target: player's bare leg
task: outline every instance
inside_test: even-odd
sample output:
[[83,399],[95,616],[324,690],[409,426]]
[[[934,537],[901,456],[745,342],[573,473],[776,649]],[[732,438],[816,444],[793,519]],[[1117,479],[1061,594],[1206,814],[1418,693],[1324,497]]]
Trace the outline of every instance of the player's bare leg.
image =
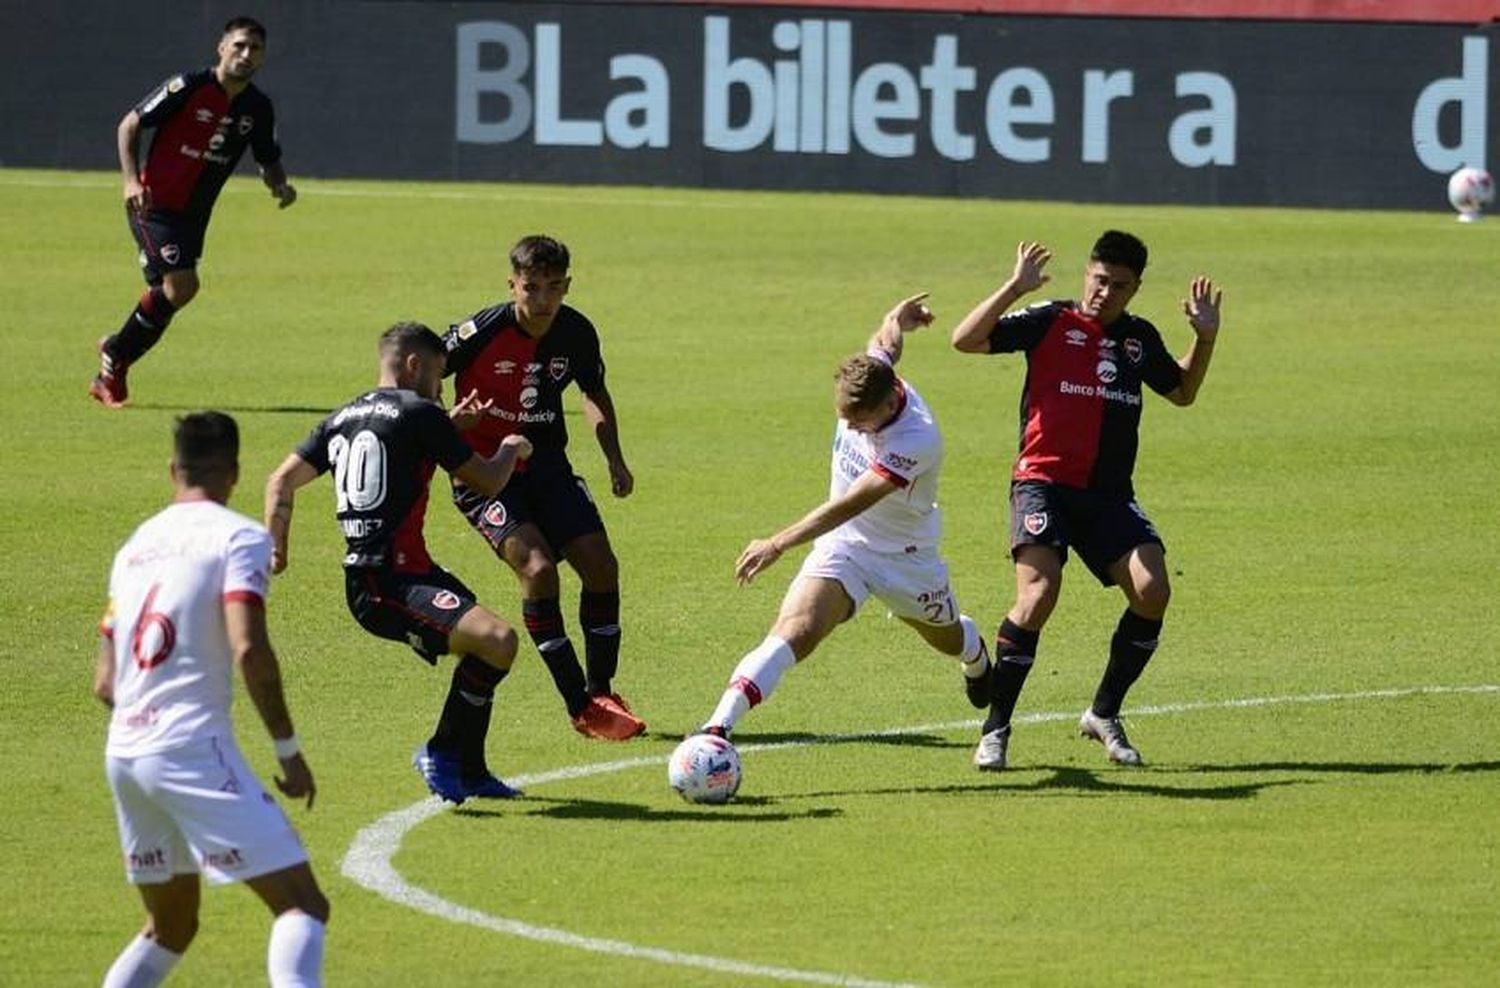
[[645,723],[607,697],[589,696],[585,675],[566,630],[559,602],[559,579],[556,564],[545,538],[535,524],[520,525],[507,536],[501,546],[501,554],[516,574],[521,584],[525,625],[564,701],[575,729],[589,737],[613,740],[626,740],[644,732]]
[[154,285],[142,294],[137,304],[118,332],[101,340],[99,344],[100,369],[89,385],[89,395],[109,408],[123,407],[128,399],[127,373],[131,365],[137,362],[157,343],[176,313],[195,297],[200,285],[195,269],[182,269],[166,272],[160,285]]
[[1120,710],[1127,693],[1142,673],[1156,651],[1164,616],[1172,595],[1163,547],[1155,543],[1146,543],[1136,547],[1111,565],[1109,573],[1125,594],[1128,604],[1111,639],[1109,660],[1092,703],[1080,718],[1080,732],[1104,745],[1111,761],[1129,765],[1142,764],[1141,756],[1128,739],[1119,718]]
[[841,623],[854,615],[854,603],[838,580],[819,577],[797,578],[786,592],[777,618],[769,634],[762,643],[743,657],[731,675],[729,684],[704,729],[726,737],[748,711],[768,698],[786,671],[806,657]]
[[1007,765],[1012,716],[1021,691],[1034,662],[1041,631],[1056,605],[1062,581],[1062,556],[1055,548],[1038,545],[1022,545],[1015,552],[1016,599],[996,635],[995,664],[991,679],[989,712],[981,729],[981,741],[974,754],[974,763],[982,770],[1001,770]]
[[177,874],[165,882],[137,886],[147,913],[146,925],[117,957],[103,980],[104,988],[122,988],[135,985],[152,986],[162,983],[187,949],[197,933],[201,891],[199,876],[195,874]]
[[585,642],[586,687],[590,695],[607,697],[627,711],[631,708],[611,685],[617,672],[621,639],[619,575],[618,562],[606,533],[602,530],[574,538],[563,547],[563,555],[578,575],[582,585],[578,615]]
[[991,667],[985,643],[976,623],[967,615],[960,615],[959,621],[938,625],[903,617],[903,621],[911,627],[931,646],[943,654],[958,658],[963,675],[966,695],[973,706],[981,709],[989,705]]
[[330,913],[330,904],[318,886],[309,864],[303,863],[250,879],[246,883],[268,907],[274,916],[268,948],[268,972],[270,984],[275,988],[282,986],[321,986],[325,931]]

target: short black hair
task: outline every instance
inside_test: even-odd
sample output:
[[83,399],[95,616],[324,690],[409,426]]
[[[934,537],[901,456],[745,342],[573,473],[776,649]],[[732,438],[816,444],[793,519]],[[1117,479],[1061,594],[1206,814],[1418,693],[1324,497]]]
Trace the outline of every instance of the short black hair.
[[568,249],[560,240],[544,235],[532,235],[521,238],[512,248],[509,257],[513,274],[534,271],[556,275],[566,275],[570,266],[570,254]]
[[441,338],[426,325],[415,321],[401,321],[394,324],[384,331],[379,340],[379,352],[384,357],[393,357],[398,359],[408,353],[421,352],[431,356],[444,356],[446,351]]
[[247,30],[258,36],[264,45],[267,40],[267,33],[265,27],[258,21],[251,17],[242,15],[231,18],[225,25],[221,37],[242,29]]
[[174,461],[183,480],[190,486],[201,486],[221,480],[238,468],[239,432],[236,421],[228,414],[216,411],[202,411],[187,414],[176,419],[174,429]]
[[1126,267],[1134,272],[1138,279],[1142,275],[1147,264],[1148,252],[1144,243],[1132,234],[1117,230],[1106,230],[1095,243],[1089,260]]

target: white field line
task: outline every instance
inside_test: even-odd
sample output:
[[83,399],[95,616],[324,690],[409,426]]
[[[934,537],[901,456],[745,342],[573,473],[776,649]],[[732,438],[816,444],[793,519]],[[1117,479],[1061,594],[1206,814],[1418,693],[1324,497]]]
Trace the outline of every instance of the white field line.
[[[540,926],[489,914],[450,902],[407,882],[393,867],[392,860],[406,834],[425,821],[447,810],[447,805],[435,797],[431,797],[381,817],[358,833],[340,864],[343,875],[390,901],[451,922],[462,923],[529,940],[609,955],[786,982],[871,988],[916,988],[910,984],[876,981],[849,974],[792,969],[637,945],[627,942],[584,936],[560,928]],[[1334,692],[1164,704],[1134,708],[1131,717],[1301,704],[1319,704],[1439,695],[1500,693],[1500,685],[1486,684],[1463,686],[1430,686],[1338,693]],[[978,726],[978,718],[857,733],[825,735],[794,741],[740,746],[740,753],[793,749],[862,739],[938,732]],[[511,784],[529,787],[667,763],[666,754],[575,766],[511,777]],[[1080,715],[1076,712],[1047,712],[1019,716],[1018,723],[1064,722]]]

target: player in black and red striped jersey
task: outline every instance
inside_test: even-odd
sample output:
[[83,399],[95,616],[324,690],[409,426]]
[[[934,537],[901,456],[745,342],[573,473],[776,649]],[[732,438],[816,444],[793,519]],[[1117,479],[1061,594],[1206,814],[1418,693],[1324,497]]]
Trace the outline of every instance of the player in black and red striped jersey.
[[1006,315],[1017,300],[1051,280],[1044,271],[1052,253],[1039,243],[1020,243],[1013,272],[1003,286],[976,306],[952,332],[953,346],[967,353],[1025,352],[1028,370],[1021,397],[1021,435],[1011,483],[1011,548],[1017,583],[1017,596],[997,635],[990,708],[973,761],[983,770],[1005,768],[1014,706],[1035,658],[1040,633],[1056,603],[1070,546],[1104,586],[1120,585],[1128,603],[1112,638],[1107,666],[1092,702],[1080,719],[1080,732],[1102,743],[1113,762],[1135,765],[1142,761],[1120,724],[1120,704],[1155,652],[1170,594],[1164,544],[1135,497],[1132,479],[1145,386],[1179,407],[1193,404],[1206,373],[1220,326],[1221,293],[1206,276],[1194,278],[1182,307],[1195,336],[1184,358],[1173,358],[1154,325],[1125,311],[1140,286],[1147,259],[1146,245],[1131,234],[1110,230],[1096,241],[1087,267],[1081,301],[1046,301]]
[[[296,190],[287,180],[276,135],[272,102],[251,80],[265,58],[266,30],[259,22],[245,16],[228,21],[219,42],[217,64],[171,77],[141,100],[119,123],[117,138],[127,221],[139,249],[140,264],[148,287],[118,332],[99,342],[100,369],[88,388],[91,397],[110,408],[121,407],[128,399],[127,370],[157,343],[174,316],[195,297],[200,287],[196,269],[215,200],[248,146],[260,169],[262,180],[283,209],[296,201]],[[144,164],[137,154],[141,130],[154,130]]]
[[[582,392],[584,411],[607,462],[614,496],[627,497],[635,482],[621,451],[614,402],[607,388],[598,332],[586,316],[563,302],[570,286],[568,247],[550,236],[527,236],[511,249],[510,300],[483,310],[450,329],[445,338],[449,372],[456,375],[456,395],[472,396],[485,409],[481,421],[465,437],[482,456],[510,435],[525,435],[535,451],[500,494],[487,496],[456,480],[454,503],[520,580],[526,628],[545,662],[577,730],[590,736],[622,741],[643,732],[646,726],[613,688],[620,647],[620,601],[618,565],[601,516],[582,477],[575,474],[566,454],[567,437],[561,394],[574,381]],[[560,604],[557,559],[566,559],[582,582],[578,614],[585,641],[586,674],[566,631]]]

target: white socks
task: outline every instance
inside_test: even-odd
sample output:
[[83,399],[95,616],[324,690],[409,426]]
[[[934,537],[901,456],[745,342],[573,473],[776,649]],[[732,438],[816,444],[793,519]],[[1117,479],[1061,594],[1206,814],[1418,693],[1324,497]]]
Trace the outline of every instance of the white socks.
[[267,967],[271,988],[319,988],[322,984],[322,967],[325,927],[322,922],[307,914],[296,910],[290,910],[280,914],[273,923],[269,942]]
[[143,935],[137,935],[118,956],[106,974],[103,983],[103,988],[154,988],[161,983],[180,960],[182,955],[165,949]]
[[761,644],[743,657],[732,673],[730,682],[706,726],[719,726],[731,732],[738,720],[754,706],[766,700],[774,690],[784,672],[796,664],[796,659],[788,643],[779,637],[768,636]]
[[962,671],[967,678],[976,679],[984,675],[989,666],[988,655],[983,639],[975,622],[967,615],[961,615],[959,620],[964,635],[962,651],[959,657]]

